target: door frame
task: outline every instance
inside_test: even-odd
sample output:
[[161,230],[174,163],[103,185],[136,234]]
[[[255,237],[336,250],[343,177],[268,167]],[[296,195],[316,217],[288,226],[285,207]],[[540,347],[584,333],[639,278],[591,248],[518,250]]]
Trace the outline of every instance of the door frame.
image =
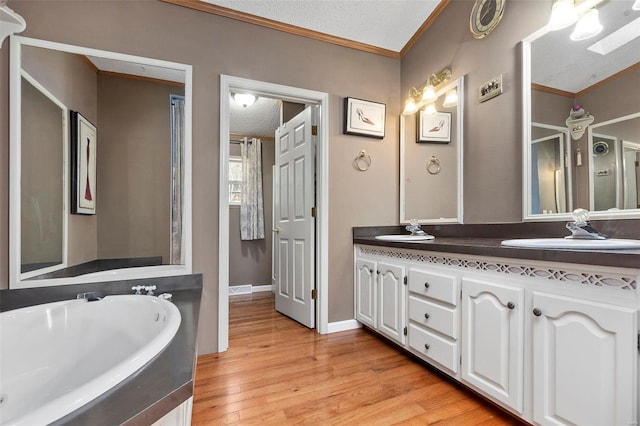
[[319,105],[318,124],[318,133],[316,141],[316,206],[317,210],[315,256],[317,264],[315,276],[317,293],[316,306],[316,329],[318,333],[324,334],[328,333],[328,224],[329,202],[328,186],[329,158],[329,93],[315,91],[226,75],[221,75],[220,84],[220,141],[219,240],[218,315],[218,352],[227,351],[229,344],[229,302],[228,297],[229,275],[229,214],[228,191],[228,165],[229,157],[230,113],[229,100],[233,91],[249,91],[257,95],[294,102],[309,104]]

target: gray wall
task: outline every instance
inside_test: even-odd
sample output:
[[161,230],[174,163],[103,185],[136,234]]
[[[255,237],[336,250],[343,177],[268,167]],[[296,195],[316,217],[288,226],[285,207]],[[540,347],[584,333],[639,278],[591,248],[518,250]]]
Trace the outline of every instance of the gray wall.
[[[520,40],[545,25],[552,2],[535,0],[508,1],[502,20],[496,29],[486,38],[478,40],[473,38],[469,31],[469,20],[473,1],[453,0],[420,39],[402,59],[402,96],[406,97],[410,87],[423,85],[429,74],[436,73],[447,67],[452,67],[452,79],[466,74],[464,162],[464,223],[521,222],[522,145],[521,90],[521,55]],[[503,75],[504,94],[483,103],[478,102],[478,88],[500,74]]]
[[[330,94],[329,199],[329,322],[353,319],[353,254],[351,230],[353,226],[398,224],[398,119],[400,104],[400,61],[308,39],[157,1],[9,1],[9,6],[27,20],[27,29],[22,35],[31,37],[184,63],[193,65],[193,236],[194,272],[203,274],[203,293],[198,342],[199,353],[215,352],[217,348],[218,240],[219,128],[219,83],[220,73],[325,92]],[[7,224],[8,218],[8,58],[8,48],[0,50],[0,130],[0,170],[4,170],[0,189],[0,241],[0,276],[6,287],[8,252]],[[342,135],[342,100],[346,95],[387,104],[386,138],[382,140]],[[374,163],[366,174],[355,170],[351,162],[362,148],[371,155]]]

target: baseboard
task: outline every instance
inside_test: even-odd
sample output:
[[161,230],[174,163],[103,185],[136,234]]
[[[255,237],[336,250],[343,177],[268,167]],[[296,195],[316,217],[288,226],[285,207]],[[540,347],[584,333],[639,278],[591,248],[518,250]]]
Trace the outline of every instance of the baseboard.
[[332,333],[350,330],[357,329],[362,327],[360,323],[354,319],[348,320],[336,322],[328,323],[328,333]]
[[256,285],[248,284],[246,285],[242,285],[230,286],[228,287],[229,291],[228,292],[229,296],[250,294],[257,292],[263,292],[272,291],[272,285]]

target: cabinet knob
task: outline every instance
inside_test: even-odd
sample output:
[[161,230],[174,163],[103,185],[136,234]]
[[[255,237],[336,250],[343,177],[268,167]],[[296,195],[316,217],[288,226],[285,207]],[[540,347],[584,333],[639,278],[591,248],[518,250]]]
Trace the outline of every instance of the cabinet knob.
[[380,272],[378,269],[376,272],[379,276]]
[[424,285],[425,289],[428,289],[430,286],[431,285],[427,282],[426,281]]
[[539,308],[534,308],[533,310],[533,314],[536,316],[541,316],[542,312]]
[[515,308],[515,304],[512,302],[508,302],[507,307],[512,310]]
[[428,350],[430,349],[430,345],[425,343],[424,348],[426,349],[424,350]]
[[425,313],[424,315],[425,319],[429,319],[430,317],[429,313]]

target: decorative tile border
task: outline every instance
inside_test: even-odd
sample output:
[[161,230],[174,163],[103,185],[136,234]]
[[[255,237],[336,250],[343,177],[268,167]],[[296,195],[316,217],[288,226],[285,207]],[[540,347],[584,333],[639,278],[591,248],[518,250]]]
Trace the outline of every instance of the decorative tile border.
[[633,290],[638,287],[634,276],[622,275],[602,274],[565,269],[546,268],[512,263],[493,262],[484,260],[472,260],[448,256],[438,256],[427,254],[360,246],[360,253],[397,259],[446,266],[451,266],[469,269],[511,274],[533,278],[574,282],[586,285],[615,287],[625,290]]

